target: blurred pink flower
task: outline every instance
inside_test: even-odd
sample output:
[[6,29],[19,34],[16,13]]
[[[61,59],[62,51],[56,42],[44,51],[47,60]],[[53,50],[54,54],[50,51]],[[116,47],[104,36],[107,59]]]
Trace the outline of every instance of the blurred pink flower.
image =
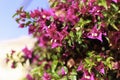
[[42,80],[51,80],[51,76],[47,73],[45,72],[42,77]]
[[26,47],[22,49],[22,51],[24,54],[26,58],[31,59],[32,57],[32,50],[30,50]]
[[29,74],[26,75],[27,80],[34,80],[32,76]]

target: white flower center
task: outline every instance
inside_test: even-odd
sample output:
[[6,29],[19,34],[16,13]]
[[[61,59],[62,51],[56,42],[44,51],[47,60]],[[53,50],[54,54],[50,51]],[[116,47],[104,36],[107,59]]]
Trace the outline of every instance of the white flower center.
[[95,37],[99,35],[96,33],[92,33],[92,36],[96,36]]
[[46,18],[46,16],[44,15],[41,17]]

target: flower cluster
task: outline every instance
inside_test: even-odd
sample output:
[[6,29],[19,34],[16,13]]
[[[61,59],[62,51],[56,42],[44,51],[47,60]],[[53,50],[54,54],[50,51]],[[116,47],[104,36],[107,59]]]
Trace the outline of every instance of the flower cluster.
[[[28,27],[28,32],[33,35],[33,37],[37,38],[37,42],[36,42],[34,47],[31,51],[27,47],[22,50],[23,54],[24,61],[22,61],[23,64],[27,60],[29,60],[32,67],[34,67],[31,71],[32,78],[29,80],[53,80],[51,79],[58,80],[114,80],[112,79],[119,80],[120,78],[120,68],[119,64],[120,60],[119,55],[120,57],[120,20],[119,22],[120,16],[120,0],[56,0],[51,5],[51,9],[48,10],[38,9],[28,12],[24,11],[23,8],[18,9],[14,16],[17,16],[16,20],[20,26],[19,27],[21,28]],[[113,75],[115,76],[110,76]]]

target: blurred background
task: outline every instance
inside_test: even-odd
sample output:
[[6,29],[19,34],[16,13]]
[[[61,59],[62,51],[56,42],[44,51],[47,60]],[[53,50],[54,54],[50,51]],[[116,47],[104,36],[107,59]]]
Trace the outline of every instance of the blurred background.
[[18,9],[22,6],[24,6],[24,8],[26,11],[30,11],[38,8],[49,9],[49,5],[47,0],[0,0],[0,80],[21,80],[21,76],[22,78],[25,74],[25,72],[24,68],[20,67],[16,68],[17,69],[12,69],[8,66],[7,65],[6,63],[5,65],[5,59],[6,53],[8,53],[13,49],[17,51],[19,51],[26,46],[29,46],[27,47],[32,48],[33,44],[35,41],[35,39],[34,39],[30,36],[28,34],[27,28],[21,29],[18,27],[18,25],[12,17],[13,15],[16,11]]

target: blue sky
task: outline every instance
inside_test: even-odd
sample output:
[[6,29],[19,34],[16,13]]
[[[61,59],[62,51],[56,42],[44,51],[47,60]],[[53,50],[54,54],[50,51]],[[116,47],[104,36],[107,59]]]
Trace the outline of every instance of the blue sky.
[[[26,5],[25,9],[28,11],[38,8],[38,7],[41,8],[41,7],[45,9],[48,9],[49,7],[47,0],[31,0],[31,1],[32,2],[28,2],[29,0],[0,0],[0,41],[3,40],[11,39],[20,37],[24,35],[28,35],[27,30],[28,29],[21,29],[19,28],[17,22],[16,24],[15,19],[12,18],[12,16],[15,12],[20,7],[25,4]],[[29,4],[28,6],[27,2],[29,3]]]

